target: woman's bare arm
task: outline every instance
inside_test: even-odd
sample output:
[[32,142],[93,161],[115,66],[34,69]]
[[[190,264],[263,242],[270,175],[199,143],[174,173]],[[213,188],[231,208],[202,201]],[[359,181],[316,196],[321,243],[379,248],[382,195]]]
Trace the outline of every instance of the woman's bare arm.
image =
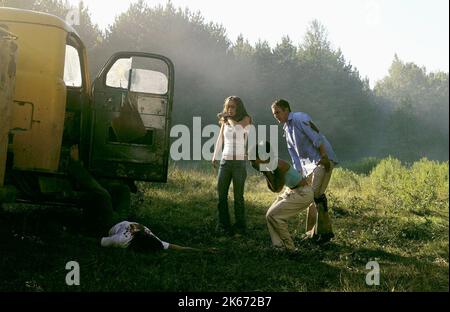
[[224,127],[224,123],[222,123],[218,138],[217,137],[216,145],[214,151],[214,153],[212,159],[212,163],[215,168],[216,166],[216,160],[218,156],[219,151],[222,149],[223,141],[223,135]]
[[168,249],[170,249],[178,251],[187,251],[200,252],[204,251],[210,253],[215,253],[219,250],[217,248],[213,248],[203,249],[188,247],[178,245],[170,243]]
[[200,251],[200,249],[193,248],[189,247],[182,246],[170,243],[169,244],[168,250],[169,249],[171,249],[179,251]]

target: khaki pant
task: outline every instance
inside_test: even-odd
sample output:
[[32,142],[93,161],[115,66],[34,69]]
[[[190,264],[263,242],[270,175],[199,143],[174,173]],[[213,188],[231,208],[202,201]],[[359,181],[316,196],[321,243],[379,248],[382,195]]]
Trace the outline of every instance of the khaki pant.
[[[332,227],[331,220],[329,216],[328,211],[324,211],[324,207],[321,205],[316,205],[314,200],[308,208],[306,220],[306,234],[311,237],[318,234],[332,233]],[[315,169],[307,178],[308,183],[312,188],[314,192],[314,197],[317,198],[324,193],[329,183],[334,165],[331,161],[330,171],[326,173],[325,167],[322,165],[317,166]]]
[[311,186],[306,186],[304,187],[300,187],[293,190],[286,188],[282,194],[278,196],[266,213],[267,224],[273,245],[277,247],[283,247],[290,250],[295,248],[293,241],[288,229],[288,219],[297,216],[299,212],[307,208],[314,201],[314,194]]

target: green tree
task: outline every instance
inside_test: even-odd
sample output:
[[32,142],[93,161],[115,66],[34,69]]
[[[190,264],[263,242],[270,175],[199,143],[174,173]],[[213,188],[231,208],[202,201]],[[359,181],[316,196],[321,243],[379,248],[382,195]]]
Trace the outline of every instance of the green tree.
[[379,98],[378,102],[383,106],[387,115],[393,114],[394,117],[388,117],[392,122],[402,124],[405,118],[414,126],[414,131],[406,131],[400,134],[397,130],[388,134],[392,137],[398,136],[406,142],[410,142],[408,149],[409,153],[415,159],[425,156],[435,159],[448,160],[448,134],[449,129],[448,116],[449,110],[448,73],[439,72],[428,74],[426,68],[420,67],[413,63],[406,63],[402,61],[395,55],[387,76],[375,85],[374,92]]
[[252,57],[254,55],[255,51],[255,50],[252,46],[248,41],[249,40],[245,40],[242,34],[240,34],[237,39],[235,44],[232,47],[232,51],[236,59],[241,59],[248,62],[248,59]]
[[367,87],[367,83],[362,81],[357,70],[349,63],[345,59],[340,49],[334,50],[328,38],[326,28],[319,22],[313,19],[298,50],[297,56],[299,65],[294,96],[297,100],[302,110],[310,114],[335,147],[339,156],[344,159],[371,155],[368,155],[375,128],[373,115],[376,113],[375,104]]
[[119,50],[131,50],[156,53],[168,56],[174,62],[176,70],[176,83],[174,119],[174,123],[184,123],[190,125],[192,121],[192,116],[203,116],[207,122],[215,122],[215,116],[220,109],[227,90],[228,80],[231,70],[229,64],[233,57],[229,50],[231,45],[222,26],[212,23],[206,23],[199,12],[192,12],[187,9],[176,8],[169,2],[164,6],[149,7],[143,0],[130,5],[127,11],[117,17],[114,24],[107,29],[103,48],[103,54],[109,54]]

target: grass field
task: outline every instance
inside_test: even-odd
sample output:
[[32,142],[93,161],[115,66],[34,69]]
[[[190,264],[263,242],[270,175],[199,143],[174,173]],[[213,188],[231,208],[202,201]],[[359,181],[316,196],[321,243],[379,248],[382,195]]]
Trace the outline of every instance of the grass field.
[[[264,215],[276,195],[268,191],[262,178],[249,168],[245,194],[249,228],[248,235],[239,237],[226,237],[215,234],[216,207],[215,172],[206,162],[189,166],[170,164],[168,184],[139,184],[140,193],[133,196],[133,211],[116,213],[115,219],[141,222],[147,225],[161,238],[169,242],[201,248],[217,247],[218,253],[194,252],[179,253],[172,251],[142,254],[127,250],[107,249],[99,247],[99,238],[86,237],[76,232],[78,212],[44,207],[23,208],[19,206],[6,207],[0,218],[0,291],[273,291],[277,292],[334,291],[449,291],[449,193],[448,164],[422,160],[406,166],[395,159],[370,160],[335,169],[327,192],[336,238],[327,246],[299,245],[299,253],[293,254],[272,251]],[[76,260],[80,265],[80,286],[67,286],[65,282],[67,261]],[[367,262],[376,260],[380,267],[380,285],[366,286]],[[297,244],[305,228],[305,213],[301,214],[289,224]]]

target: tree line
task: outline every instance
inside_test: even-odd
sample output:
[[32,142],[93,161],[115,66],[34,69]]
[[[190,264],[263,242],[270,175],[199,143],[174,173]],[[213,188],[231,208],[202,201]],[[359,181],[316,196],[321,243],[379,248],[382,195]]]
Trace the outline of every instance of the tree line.
[[[322,24],[316,20],[311,21],[302,41],[296,44],[286,35],[273,48],[263,39],[252,46],[241,34],[235,42],[230,41],[223,26],[212,22],[207,23],[201,13],[175,7],[169,2],[164,6],[150,7],[142,0],[129,6],[128,10],[117,16],[113,24],[103,31],[92,21],[88,8],[80,4],[80,25],[74,27],[82,38],[87,48],[91,75],[95,77],[110,55],[118,51],[142,51],[162,54],[171,58],[175,66],[175,90],[173,123],[192,126],[192,116],[201,116],[203,124],[217,123],[216,115],[222,108],[224,98],[230,95],[237,95],[242,98],[255,124],[268,125],[275,124],[270,109],[271,102],[278,98],[286,98],[294,110],[307,112],[331,142],[341,160],[354,160],[365,157],[384,157],[390,155],[405,161],[413,161],[423,157],[438,160],[448,160],[449,106],[448,72],[429,72],[413,63],[405,63],[395,54],[387,76],[381,80],[371,89],[367,78],[363,78],[355,67],[348,61],[340,50],[333,47]],[[48,12],[64,18],[70,7],[68,1],[56,0],[0,0],[0,5]]]

